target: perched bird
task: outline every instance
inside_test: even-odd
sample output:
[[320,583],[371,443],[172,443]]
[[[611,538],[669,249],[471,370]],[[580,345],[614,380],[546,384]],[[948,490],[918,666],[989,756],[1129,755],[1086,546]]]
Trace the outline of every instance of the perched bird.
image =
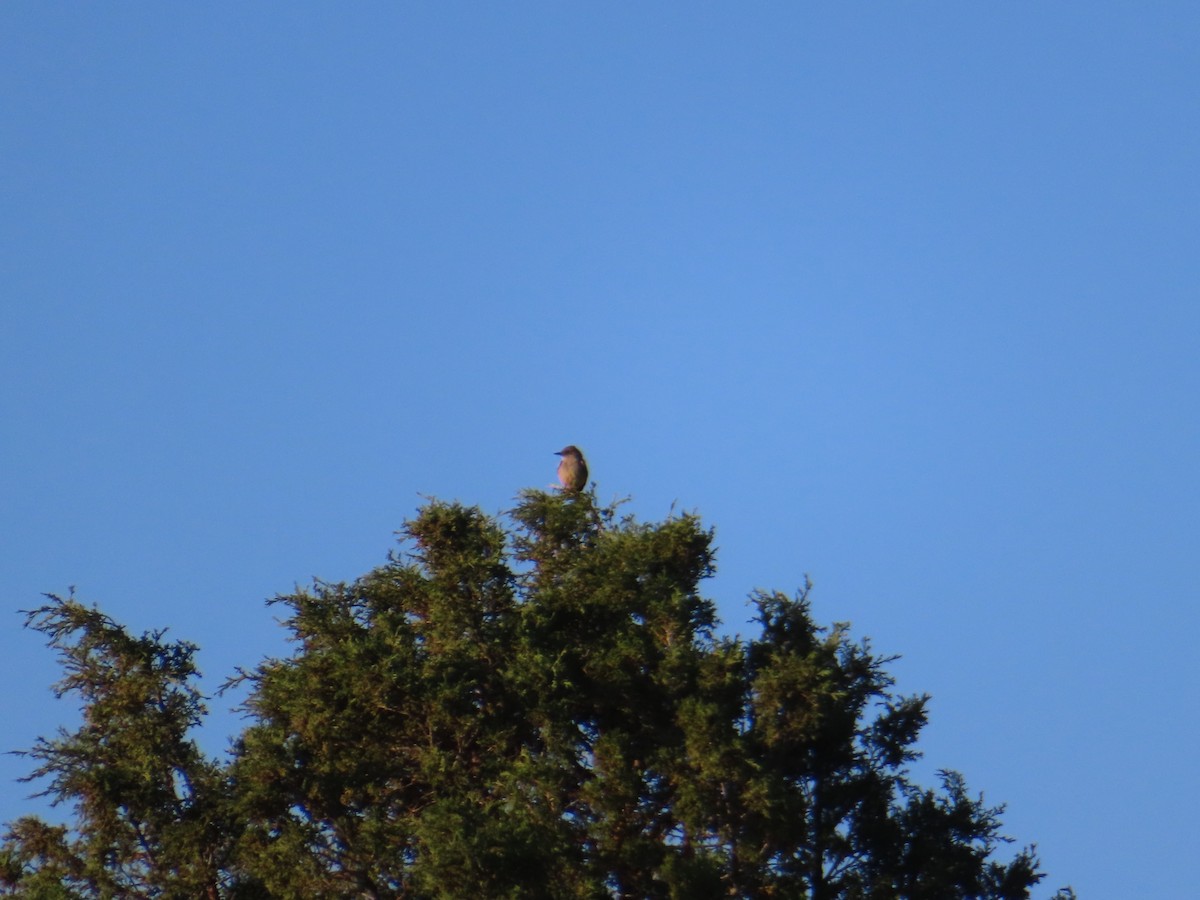
[[562,457],[557,469],[558,478],[564,490],[574,492],[581,491],[586,486],[588,478],[588,468],[581,451],[573,445],[569,445],[555,454]]

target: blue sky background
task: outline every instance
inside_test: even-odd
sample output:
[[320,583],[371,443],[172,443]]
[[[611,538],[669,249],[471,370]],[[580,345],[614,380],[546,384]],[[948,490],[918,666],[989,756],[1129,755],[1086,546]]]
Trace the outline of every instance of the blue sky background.
[[[1088,900],[1188,896],[1193,892],[1197,762],[1200,321],[1200,7],[1192,3],[533,4],[49,4],[0,3],[0,664],[4,749],[23,748],[72,717],[51,695],[55,661],[17,612],[70,587],[137,631],[162,626],[200,644],[206,687],[286,646],[265,599],[313,578],[351,579],[383,561],[402,522],[428,494],[503,511],[521,487],[549,485],[563,443],[583,446],[603,499],[627,495],[643,519],[694,509],[717,530],[720,572],[708,587],[730,630],[748,631],[746,595],[757,586],[792,591],[811,575],[818,619],[845,622],[897,662],[900,690],[934,695],[920,773],[955,768],[990,802],[1007,802],[1007,832],[1038,847],[1049,874],[1040,897],[1069,882]],[[0,820],[28,811],[27,760],[0,756]],[[217,753],[240,723],[218,698],[204,744]]]

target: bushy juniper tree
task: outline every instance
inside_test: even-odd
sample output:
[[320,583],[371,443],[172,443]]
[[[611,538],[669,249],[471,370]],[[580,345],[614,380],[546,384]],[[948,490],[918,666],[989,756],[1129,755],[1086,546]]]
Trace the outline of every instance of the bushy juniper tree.
[[29,779],[49,779],[44,793],[56,802],[73,804],[75,817],[72,827],[51,825],[33,816],[11,822],[0,850],[0,890],[30,898],[123,897],[216,898],[222,896],[229,851],[237,832],[226,793],[224,768],[204,756],[187,734],[206,712],[195,685],[194,646],[185,642],[164,642],[162,631],[135,637],[97,610],[86,608],[72,598],[49,597],[50,603],[29,614],[28,624],[47,635],[50,645],[58,651],[66,674],[56,686],[56,694],[77,696],[82,706],[82,724],[73,734],[62,729],[54,738],[41,738],[27,754],[38,762]]
[[691,515],[645,525],[598,505],[590,491],[567,496],[529,490],[505,523],[458,504],[430,502],[405,526],[401,550],[353,584],[324,584],[278,598],[296,651],[237,675],[248,689],[248,724],[225,762],[205,758],[187,735],[205,712],[194,682],[193,647],[155,633],[134,637],[96,610],[57,597],[30,615],[30,624],[47,635],[67,670],[58,692],[78,697],[84,713],[80,730],[39,741],[30,753],[52,799],[75,809],[69,827],[26,817],[10,824],[0,852],[0,894],[50,898],[808,898],[812,900],[1026,898],[1043,876],[1031,847],[1001,860],[1000,811],[969,795],[960,776],[945,772],[934,790],[911,784],[906,769],[926,717],[926,698],[894,696],[888,663],[840,626],[823,630],[811,618],[807,595],[755,594],[759,635],[750,639],[718,636],[713,605],[699,590],[713,570],[712,535]]

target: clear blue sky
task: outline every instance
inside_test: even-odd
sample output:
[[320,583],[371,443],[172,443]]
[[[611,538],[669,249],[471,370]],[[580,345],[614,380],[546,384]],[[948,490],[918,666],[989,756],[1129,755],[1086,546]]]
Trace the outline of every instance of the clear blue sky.
[[[816,613],[897,654],[901,690],[934,695],[921,773],[952,767],[991,802],[1007,802],[1006,829],[1021,843],[1036,841],[1049,874],[1042,896],[1069,881],[1089,900],[1191,896],[1197,808],[1197,570],[1200,528],[1200,6],[1194,3],[328,4],[60,4],[7,0],[0,9],[0,657],[4,749],[22,748],[71,717],[51,696],[55,661],[16,612],[69,587],[137,630],[162,626],[200,644],[206,687],[286,646],[264,599],[313,578],[350,579],[383,561],[402,522],[428,494],[503,511],[521,487],[548,485],[565,442],[585,448],[602,498],[629,495],[643,519],[693,509],[718,530],[720,572],[709,588],[731,630],[746,630],[746,594],[758,586],[790,591],[812,576]],[[26,811],[25,760],[0,756],[0,820]],[[217,753],[240,723],[218,698],[205,743]]]

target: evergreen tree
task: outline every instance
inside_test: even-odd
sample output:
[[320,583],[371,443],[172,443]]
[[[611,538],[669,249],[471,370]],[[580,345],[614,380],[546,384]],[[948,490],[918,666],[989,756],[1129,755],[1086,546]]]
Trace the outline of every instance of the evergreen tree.
[[56,686],[57,696],[73,695],[82,702],[82,724],[73,734],[61,729],[55,737],[40,739],[27,754],[39,763],[27,780],[50,779],[44,795],[74,806],[75,820],[71,828],[48,824],[33,816],[11,823],[0,851],[0,888],[20,896],[54,898],[162,897],[192,900],[223,897],[224,872],[237,828],[229,814],[223,768],[205,757],[186,733],[199,722],[206,711],[195,685],[194,646],[185,642],[165,642],[161,630],[136,637],[95,609],[87,609],[72,598],[49,597],[50,603],[28,614],[28,624],[45,634],[59,655],[66,675]]
[[1000,812],[969,794],[961,777],[946,771],[935,789],[914,786],[906,769],[927,716],[927,698],[896,696],[883,658],[839,626],[824,630],[811,619],[807,585],[797,596],[755,594],[759,634],[751,640],[718,635],[714,605],[699,590],[714,568],[712,533],[690,514],[647,525],[596,504],[594,493],[552,494],[527,490],[506,523],[459,504],[429,502],[405,528],[400,552],[352,584],[321,583],[279,598],[295,651],[242,672],[231,682],[248,686],[248,723],[225,762],[205,758],[187,735],[204,715],[189,644],[165,642],[161,631],[135,638],[99,612],[54,596],[28,620],[57,648],[67,673],[58,691],[80,698],[84,724],[29,750],[53,800],[75,807],[69,827],[27,817],[11,824],[0,848],[0,894],[52,898],[809,898],[813,900],[1026,898],[1043,877],[1032,847],[1001,860]]

